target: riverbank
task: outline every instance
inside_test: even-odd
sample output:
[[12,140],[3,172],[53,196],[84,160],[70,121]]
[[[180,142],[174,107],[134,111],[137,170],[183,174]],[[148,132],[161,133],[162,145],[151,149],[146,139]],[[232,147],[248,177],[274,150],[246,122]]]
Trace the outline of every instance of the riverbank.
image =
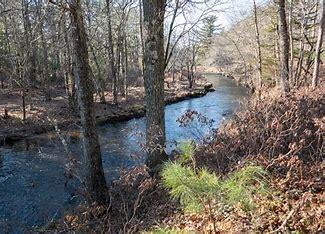
[[[30,97],[28,105],[26,121],[22,121],[22,112],[20,104],[21,98],[18,91],[9,91],[1,90],[0,97],[0,113],[4,113],[0,117],[0,145],[9,144],[27,137],[52,131],[54,130],[54,125],[63,130],[68,130],[75,129],[80,122],[79,117],[69,109],[67,99],[61,91],[57,91],[50,102],[43,101],[43,97],[36,92]],[[139,87],[129,89],[129,94],[127,98],[120,98],[118,106],[111,104],[111,96],[108,92],[106,96],[107,102],[105,103],[95,102],[96,120],[98,125],[109,123],[121,122],[145,116],[144,89]],[[188,85],[186,80],[182,80],[177,83],[165,88],[165,101],[166,105],[182,101],[188,99],[201,97],[214,90],[212,84],[203,78],[199,78],[196,82],[192,89],[187,89]],[[4,112],[6,108],[7,113]]]
[[[111,202],[108,213],[106,207],[82,207],[74,214],[66,215],[64,221],[58,224],[52,223],[54,229],[62,231],[71,230],[79,232],[118,232],[122,230],[139,233],[214,233],[213,224],[219,233],[249,233],[253,232],[272,233],[289,232],[318,233],[324,230],[324,220],[323,216],[324,196],[323,179],[324,163],[323,158],[325,89],[323,84],[318,89],[302,88],[291,92],[285,96],[281,95],[275,91],[265,95],[260,99],[253,99],[247,110],[236,113],[235,117],[223,124],[216,134],[214,140],[209,144],[199,148],[194,154],[195,169],[207,168],[208,172],[215,174],[221,180],[229,178],[237,172],[250,166],[257,166],[263,169],[266,174],[261,174],[252,182],[252,186],[256,186],[260,183],[264,186],[265,192],[258,193],[254,187],[249,191],[241,190],[242,181],[233,180],[233,187],[229,187],[231,194],[235,200],[231,205],[223,206],[222,201],[217,199],[209,200],[210,213],[185,212],[179,199],[172,199],[163,182],[152,178],[148,174],[145,167],[138,167],[124,172],[119,180],[114,182],[114,186],[110,190]],[[249,209],[240,203],[240,198],[249,196],[249,205],[253,205]],[[195,197],[199,201],[204,200],[206,195],[204,187]],[[120,212],[124,208],[131,214]],[[191,184],[183,184],[191,189]]]
[[237,85],[247,88],[252,92],[254,92],[254,88],[255,89],[252,83],[247,81],[249,80],[244,77],[243,75],[234,74],[229,71],[226,71],[216,67],[210,66],[201,66],[197,68],[198,72],[200,72],[204,71],[207,73],[213,73],[217,75],[223,76],[233,80],[236,81]]
[[[68,149],[64,148],[61,141],[54,131],[24,139],[14,144],[1,147],[0,164],[0,195],[2,202],[0,218],[0,229],[6,232],[37,232],[37,228],[46,225],[49,221],[49,217],[54,220],[63,218],[66,214],[71,212],[80,204],[79,200],[83,201],[83,186],[79,183],[80,177],[74,178],[66,177],[70,175],[70,168],[66,167],[69,162],[66,149],[79,162],[75,165],[79,168],[83,168],[82,160],[82,143],[80,136],[80,130],[77,128],[61,132],[68,145]],[[183,127],[178,120],[190,109],[202,113],[210,119],[215,120],[212,124],[216,129],[227,116],[223,113],[233,113],[240,105],[240,100],[244,100],[249,97],[246,89],[236,86],[234,81],[226,78],[208,74],[205,78],[214,85],[215,92],[211,92],[199,98],[193,98],[166,106],[165,113],[167,152],[169,153],[175,148],[175,143],[188,139],[195,139],[205,133],[206,129],[195,124],[195,128]],[[111,189],[123,170],[127,171],[136,165],[142,165],[145,154],[143,150],[145,126],[145,117],[114,124],[105,124],[97,129],[101,146],[103,166],[108,185]],[[126,192],[126,194],[137,196],[137,193]],[[66,187],[67,178],[69,182]],[[123,205],[123,201],[118,204]],[[120,207],[119,211],[124,209]]]

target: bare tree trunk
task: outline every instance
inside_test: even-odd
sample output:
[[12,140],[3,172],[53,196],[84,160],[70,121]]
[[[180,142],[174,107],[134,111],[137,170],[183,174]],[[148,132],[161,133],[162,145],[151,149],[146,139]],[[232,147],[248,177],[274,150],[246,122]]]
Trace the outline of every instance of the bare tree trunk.
[[144,17],[144,35],[145,54],[144,52],[145,68],[144,77],[145,83],[146,105],[146,144],[148,152],[148,157],[146,161],[147,166],[154,172],[158,171],[161,164],[168,158],[165,152],[165,124],[164,101],[164,67],[165,63],[164,58],[164,22],[165,0],[150,0],[152,1],[142,0]]
[[121,48],[121,87],[122,95],[124,98],[126,93],[125,90],[126,73],[125,64],[125,34],[124,30],[126,29],[123,29],[123,35],[121,39],[122,43]]
[[[98,76],[94,77],[94,82],[99,83],[98,88],[99,89],[97,92],[100,98],[101,103],[106,103],[105,96],[105,82],[102,75],[98,60],[96,55],[95,50],[90,41],[89,43],[89,48],[91,52],[93,58],[97,71],[97,75]],[[88,13],[86,18],[87,18],[88,27],[91,28],[91,11],[90,0],[87,0],[86,3]],[[89,33],[90,35],[90,32]]]
[[27,120],[26,119],[26,93],[25,88],[24,86],[26,85],[23,85],[22,90],[22,101],[23,115],[23,121]]
[[293,0],[289,0],[289,5],[288,22],[289,32],[290,50],[290,64],[289,68],[290,72],[290,75],[289,79],[293,82],[293,70],[294,54],[293,33]]
[[108,56],[109,62],[112,78],[113,83],[112,87],[113,91],[113,104],[117,104],[118,103],[118,99],[117,80],[117,72],[116,65],[114,61],[115,60],[113,43],[112,32],[112,23],[111,4],[111,0],[106,0],[107,9],[108,25]]
[[124,96],[124,84],[123,84],[125,77],[125,72],[124,67],[125,69],[124,61],[125,63],[124,52],[124,45],[125,39],[124,41],[126,22],[125,23],[126,17],[125,19],[126,15],[124,11],[126,9],[123,9],[121,19],[118,30],[117,42],[116,57],[117,74],[117,78],[119,89],[123,96]]
[[26,74],[30,83],[34,85],[36,80],[36,62],[37,56],[36,58],[37,52],[36,45],[36,41],[33,43],[31,43],[33,39],[31,23],[29,16],[30,1],[24,0],[22,0],[23,9],[22,7],[24,30],[25,47],[27,58],[26,65],[27,71],[26,69]]
[[325,16],[324,18],[325,12],[324,10],[325,6],[325,1],[323,0],[321,0],[320,7],[320,20],[318,32],[318,36],[316,48],[316,55],[314,64],[314,68],[312,82],[312,87],[314,87],[314,88],[318,85],[319,81],[319,74],[320,58],[322,47],[324,30],[325,26]]
[[175,82],[175,60],[172,64],[172,81],[174,85]]
[[192,81],[190,69],[190,61],[187,61],[186,67],[187,69],[187,78],[189,82],[189,89],[193,88],[192,87]]
[[243,62],[244,68],[244,79],[245,83],[247,83],[248,73],[247,63],[245,57],[239,48],[238,44],[235,40],[228,36],[224,35],[225,38],[231,41],[234,45],[239,55]]
[[120,23],[118,35],[118,46],[117,51],[119,52],[120,56],[118,56],[119,61],[120,59],[121,76],[120,89],[122,92],[122,96],[126,98],[127,92],[126,88],[127,74],[127,55],[127,28],[126,30],[128,20],[129,10],[127,7],[128,6],[127,4],[122,7],[121,23],[120,21]]
[[70,108],[74,111],[78,110],[77,109],[76,97],[75,82],[75,78],[73,70],[73,65],[71,57],[71,53],[69,37],[66,23],[66,16],[65,13],[62,17],[63,21],[62,23],[64,40],[65,44],[65,49],[63,53],[64,55],[64,71],[66,95],[68,96],[68,100]]
[[301,3],[302,13],[301,25],[300,38],[299,53],[299,57],[297,65],[296,72],[294,78],[294,84],[291,85],[299,86],[298,85],[300,80],[301,74],[303,68],[303,64],[305,52],[305,40],[307,37],[306,33],[307,27],[307,21],[309,17],[309,11],[307,14],[305,7],[305,6],[302,1]]
[[140,38],[141,44],[142,58],[141,63],[142,61],[142,75],[144,78],[144,70],[145,66],[144,55],[145,51],[144,44],[143,27],[143,13],[142,0],[139,0],[139,26]]
[[257,83],[256,88],[259,93],[261,88],[262,83],[261,78],[262,80],[262,60],[261,49],[260,38],[258,22],[257,15],[257,9],[256,2],[257,1],[253,0],[254,8],[254,17],[255,27],[256,37],[257,49],[258,67],[258,72]]
[[[99,65],[95,51],[93,47],[93,46],[90,45],[90,49],[92,54],[93,59],[97,69],[97,74],[99,85],[99,94],[101,103],[106,103],[105,94],[105,82],[102,75],[100,66]],[[97,82],[97,79],[94,79],[94,82]]]
[[[308,55],[305,61],[305,66],[306,67],[302,66],[304,73],[303,75],[304,79],[304,83],[306,83],[309,75],[312,77],[312,73],[310,72],[310,68],[312,67],[314,60],[313,56],[314,54],[316,43],[317,42],[313,43],[316,37],[317,29],[316,25],[317,23],[317,17],[318,13],[319,3],[320,2],[316,1],[316,4],[311,7],[308,12],[308,16],[307,16],[310,21],[312,21],[312,25],[315,27],[308,27],[307,25],[307,33],[309,30],[309,33],[304,35],[309,47],[309,51],[308,49],[307,54]],[[311,41],[310,40],[308,37],[308,35],[310,35]],[[314,11],[312,10],[315,9]]]
[[8,20],[5,14],[3,17],[4,22],[5,40],[7,52],[10,54],[11,52],[10,39],[9,37],[8,26],[9,28],[8,24]]
[[196,48],[195,44],[193,44],[192,49],[191,64],[190,70],[191,74],[191,76],[190,89],[194,88],[193,87],[195,77],[194,76],[195,70],[194,72],[195,67],[196,57]]
[[121,74],[121,56],[123,44],[122,33],[121,31],[123,26],[122,27],[122,23],[120,23],[118,30],[116,50],[116,56],[115,60],[116,70],[116,90],[117,94],[118,94],[120,86],[120,83],[119,85],[121,78],[120,80]]
[[[22,103],[23,117],[23,121],[27,120],[26,119],[26,91],[27,87],[26,83],[26,74],[28,70],[28,65],[27,67],[26,62],[23,62],[28,55],[28,51],[23,47],[28,45],[22,45],[19,41],[16,27],[14,27],[13,40],[14,45],[15,57],[16,57],[15,62],[15,69],[16,75],[18,79],[18,83],[21,93]],[[9,21],[15,22],[13,17],[9,17]],[[26,2],[22,1],[22,5]],[[24,30],[25,28],[25,20],[24,22]]]
[[40,29],[43,53],[43,63],[42,61],[43,69],[43,78],[45,85],[45,98],[48,102],[49,101],[51,100],[50,81],[51,81],[50,76],[48,60],[48,50],[46,40],[43,31],[43,24],[42,24]]
[[281,91],[285,93],[289,91],[288,83],[289,77],[289,40],[287,24],[286,19],[285,0],[279,0],[279,4],[278,2],[279,8],[279,25],[280,49],[280,79]]
[[[7,54],[11,54],[11,46],[10,42],[9,33],[8,26],[9,28],[8,21],[8,20],[6,16],[7,15],[3,16],[4,24],[5,43],[5,46]],[[13,82],[12,76],[9,74],[7,74],[8,78],[8,84],[10,80],[10,84],[14,83]],[[2,83],[1,85],[3,89],[4,87],[4,82],[2,79]]]
[[172,51],[170,51],[171,39],[173,33],[174,27],[174,26],[176,19],[179,8],[179,0],[175,0],[175,9],[174,9],[172,18],[170,23],[169,30],[167,38],[167,40],[165,52],[165,70],[166,68],[167,67],[171,56],[170,53],[174,52]]
[[274,57],[275,61],[274,66],[274,76],[276,79],[275,78],[276,86],[279,87],[278,71],[278,67],[279,66],[275,65],[279,63],[279,35],[278,24],[277,22],[275,26],[276,30],[274,38]]
[[42,15],[42,9],[43,5],[42,1],[35,1],[36,5],[37,13],[37,19],[40,23],[39,24],[39,32],[41,41],[42,51],[42,61],[39,65],[39,72],[43,77],[42,81],[44,85],[45,91],[45,100],[50,101],[51,99],[50,80],[51,82],[50,76],[49,65],[48,52],[48,48],[47,43],[44,32],[45,24],[45,20],[43,16]]
[[127,36],[125,31],[124,40],[124,51],[123,49],[124,56],[124,60],[123,58],[124,64],[124,70],[123,85],[124,87],[123,86],[124,93],[123,93],[125,98],[127,98],[128,90],[127,82],[128,76],[128,53]]
[[299,49],[299,57],[295,74],[294,79],[294,84],[291,85],[298,85],[298,82],[300,78],[301,74],[302,66],[304,57],[305,43],[305,39],[304,34],[305,36],[305,32],[304,19],[301,26],[300,42]]
[[19,52],[17,50],[16,57],[17,57],[16,64],[16,73],[19,79],[19,84],[21,89],[22,105],[23,115],[23,119],[21,120],[25,121],[26,119],[26,83],[25,75],[26,71],[24,73],[24,69],[25,70],[21,64],[21,60]]
[[80,113],[83,133],[83,148],[85,161],[87,170],[86,183],[87,190],[89,197],[89,202],[97,202],[103,205],[107,200],[107,190],[102,163],[100,146],[95,124],[93,96],[93,83],[91,79],[91,73],[89,63],[89,57],[87,48],[87,37],[84,22],[81,4],[81,0],[72,0],[70,4],[71,23],[73,32],[74,46],[74,50],[76,57],[77,64],[76,68],[78,91],[78,96],[80,109]]

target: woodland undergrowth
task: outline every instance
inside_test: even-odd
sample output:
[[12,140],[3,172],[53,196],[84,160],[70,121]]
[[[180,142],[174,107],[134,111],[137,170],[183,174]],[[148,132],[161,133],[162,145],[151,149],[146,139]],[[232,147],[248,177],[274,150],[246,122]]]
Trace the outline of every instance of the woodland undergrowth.
[[[323,83],[316,89],[301,88],[283,96],[273,93],[250,100],[245,111],[238,112],[213,133],[213,137],[199,145],[182,148],[185,161],[179,159],[166,165],[170,169],[169,173],[178,170],[177,176],[181,177],[181,172],[188,180],[200,178],[207,182],[202,188],[202,183],[196,183],[173,180],[166,184],[166,179],[170,174],[162,174],[162,180],[150,178],[145,167],[139,167],[123,172],[121,178],[115,182],[110,190],[110,204],[106,207],[95,206],[79,208],[74,215],[66,215],[64,221],[55,227],[62,231],[73,230],[92,232],[125,233],[145,232],[154,233],[187,233],[191,231],[201,233],[228,232],[252,232],[283,233],[289,231],[296,231],[304,233],[324,232],[324,168],[325,100],[325,87]],[[253,168],[261,171],[268,186],[267,193],[253,192],[256,183],[250,183],[251,189],[245,185],[241,191],[233,190],[240,183],[243,170]],[[249,188],[251,192],[247,198],[251,206],[248,210],[236,194],[241,194]],[[197,212],[189,207],[192,197],[195,204],[205,211],[210,205],[215,206],[208,212]],[[188,111],[186,121],[192,121],[198,113]],[[187,193],[188,197],[184,197],[182,191],[195,188],[200,193]],[[231,190],[235,194],[231,199]],[[179,190],[172,190],[181,186]]]

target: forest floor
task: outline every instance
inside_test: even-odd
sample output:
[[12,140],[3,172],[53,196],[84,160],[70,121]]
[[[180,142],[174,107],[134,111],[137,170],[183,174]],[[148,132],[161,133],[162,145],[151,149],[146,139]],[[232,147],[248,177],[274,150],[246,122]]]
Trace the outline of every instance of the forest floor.
[[[263,167],[267,173],[266,180],[270,189],[267,195],[262,196],[253,193],[251,201],[255,209],[247,211],[240,205],[224,209],[216,209],[214,214],[216,227],[218,233],[321,233],[325,230],[324,163],[325,109],[325,83],[323,82],[317,89],[303,88],[291,91],[288,95],[282,95],[276,90],[268,92],[259,99],[252,99],[247,110],[236,113],[233,118],[222,125],[218,130],[213,141],[199,148],[195,154],[195,160],[198,168],[205,168],[222,178],[226,178],[234,172],[248,165],[255,165]],[[134,233],[213,233],[211,215],[202,213],[187,213],[183,211],[179,201],[171,199],[168,192],[160,181],[149,177],[145,167],[137,167],[129,171],[122,172],[121,178],[110,187],[110,207],[80,207],[75,214],[66,215],[63,222],[58,225],[53,223],[52,228],[67,231],[76,230],[81,232]],[[219,201],[215,200],[213,204],[217,205]]]
[[[27,113],[26,114],[26,120],[22,121],[23,112],[22,111],[22,100],[20,90],[16,89],[0,89],[0,145],[6,143],[10,143],[25,137],[43,133],[54,130],[54,125],[56,125],[61,129],[74,129],[79,122],[79,116],[70,110],[64,87],[56,87],[52,89],[52,99],[49,101],[45,101],[43,93],[41,90],[34,89],[30,91],[26,100]],[[95,103],[96,119],[98,124],[123,121],[129,120],[135,118],[143,117],[145,114],[144,87],[129,87],[127,98],[119,97],[117,106],[112,104],[112,96],[111,92],[106,92],[106,103],[101,103],[97,97]],[[204,96],[208,92],[212,90],[212,85],[205,78],[201,77],[196,80],[192,89],[188,89],[188,81],[184,78],[173,83],[169,81],[169,87],[165,86],[165,103],[169,104],[181,101],[186,99]],[[5,114],[5,108],[7,111],[7,117]]]

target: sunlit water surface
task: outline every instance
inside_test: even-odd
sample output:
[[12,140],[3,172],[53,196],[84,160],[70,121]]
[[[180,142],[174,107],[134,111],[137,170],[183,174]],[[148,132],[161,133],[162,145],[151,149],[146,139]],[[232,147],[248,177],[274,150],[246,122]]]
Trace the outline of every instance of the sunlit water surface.
[[[60,218],[68,210],[79,204],[82,199],[77,191],[81,184],[75,179],[70,181],[66,187],[65,166],[69,159],[60,140],[53,134],[45,134],[23,140],[12,145],[0,148],[0,233],[22,233],[28,231],[34,231],[48,223],[53,219]],[[182,128],[176,120],[188,109],[195,110],[214,120],[213,127],[216,127],[239,106],[240,101],[249,96],[246,89],[237,86],[233,80],[212,74],[206,74],[207,77],[217,91],[209,93],[203,97],[184,101],[166,106],[166,132],[168,144],[167,148],[169,152],[173,149],[175,141],[181,141],[187,139],[197,139],[204,134],[205,129],[193,124],[191,128]],[[129,167],[140,164],[144,161],[142,148],[145,125],[145,118],[140,118],[121,123],[109,124],[98,127],[105,173],[108,181],[118,178],[120,168]],[[82,150],[80,140],[75,137],[67,137],[69,149],[75,157],[80,158]]]

